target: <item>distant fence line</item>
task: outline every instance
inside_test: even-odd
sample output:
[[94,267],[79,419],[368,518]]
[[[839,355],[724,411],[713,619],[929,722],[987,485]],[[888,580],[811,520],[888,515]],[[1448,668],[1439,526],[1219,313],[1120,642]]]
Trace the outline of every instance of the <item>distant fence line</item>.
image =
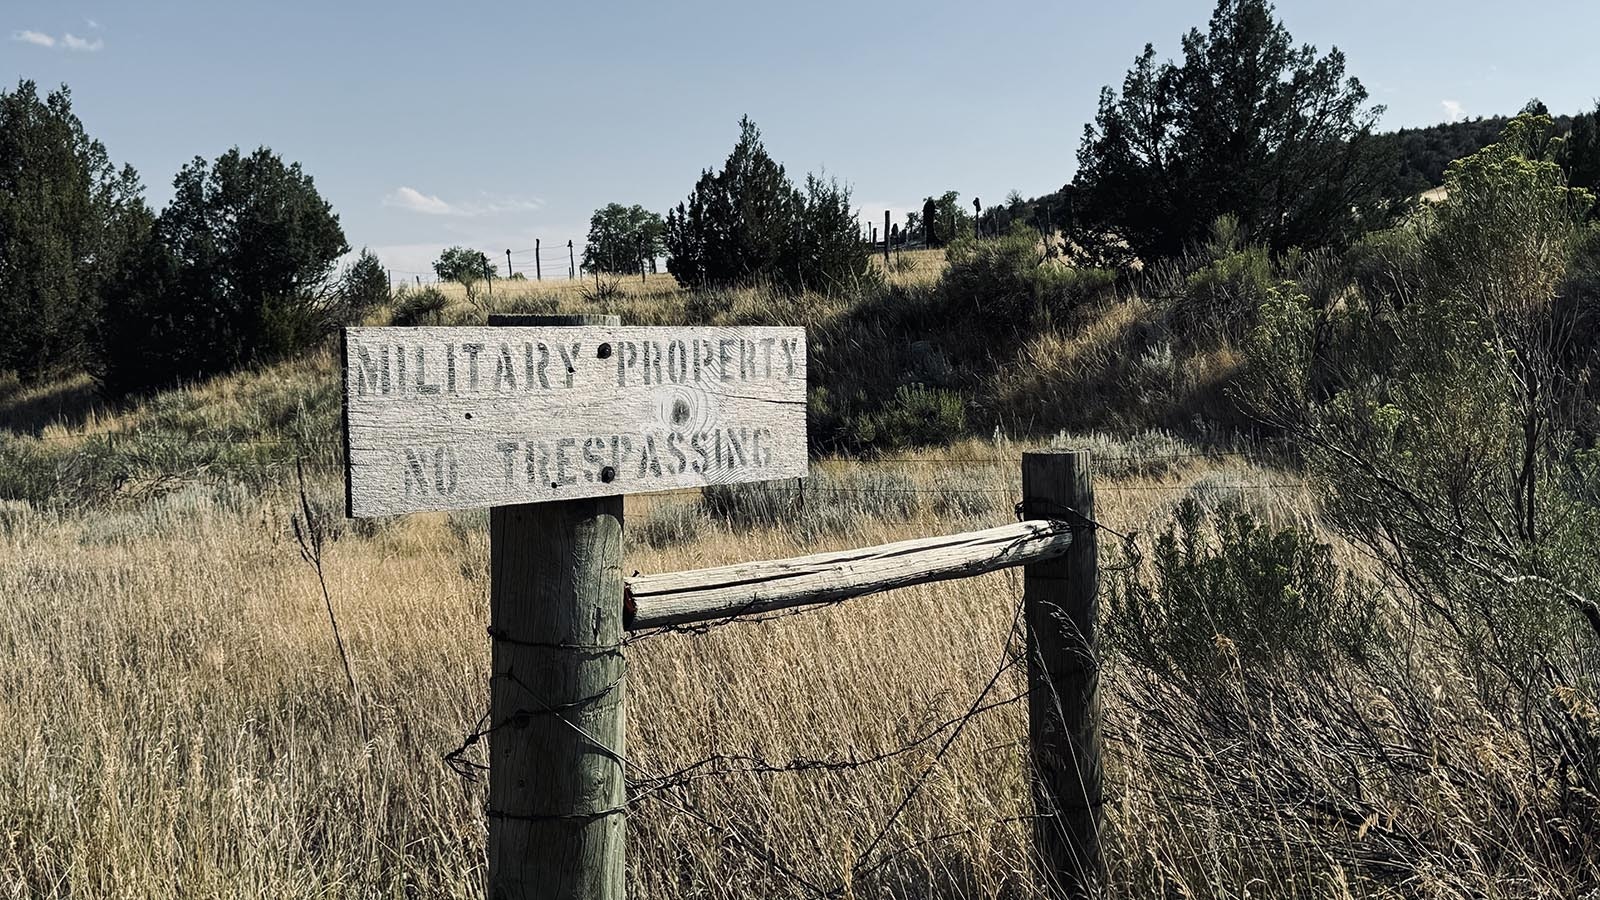
[[[514,279],[518,276],[531,281],[556,280],[572,280],[591,274],[581,246],[573,239],[555,241],[548,247],[542,246],[542,239],[535,239],[534,247],[521,249],[479,250],[488,258],[495,279]],[[929,243],[923,230],[911,231],[890,220],[891,212],[885,209],[884,232],[879,232],[879,226],[862,221],[860,237],[870,255],[884,258],[909,252],[943,249],[943,243]],[[434,270],[418,271],[391,267],[387,269],[391,290],[404,284],[421,285],[450,283],[449,279],[439,278]],[[664,257],[641,256],[635,268],[629,272],[611,272],[612,275],[655,274],[665,270]],[[996,236],[982,226],[975,223],[972,236]]]

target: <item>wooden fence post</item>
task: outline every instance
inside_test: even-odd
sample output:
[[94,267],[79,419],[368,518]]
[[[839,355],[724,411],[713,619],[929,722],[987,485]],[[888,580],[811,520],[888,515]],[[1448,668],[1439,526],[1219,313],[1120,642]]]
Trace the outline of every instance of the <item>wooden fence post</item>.
[[[497,507],[490,509],[490,633],[493,638],[489,746],[488,897],[492,900],[557,897],[563,900],[623,900],[625,889],[624,663],[620,647],[623,609],[621,557],[624,497],[612,496]],[[618,315],[528,316],[494,315],[490,325],[620,325]]]
[[1030,740],[1035,818],[1034,837],[1043,876],[1053,892],[1079,898],[1092,895],[1104,874],[1099,837],[1103,818],[1098,654],[1095,641],[1098,579],[1097,548],[1090,455],[1088,451],[1026,451],[1022,464],[1023,504],[1025,518],[1066,519],[1075,526],[1072,547],[1061,557],[1025,566],[1024,611],[1028,635]]

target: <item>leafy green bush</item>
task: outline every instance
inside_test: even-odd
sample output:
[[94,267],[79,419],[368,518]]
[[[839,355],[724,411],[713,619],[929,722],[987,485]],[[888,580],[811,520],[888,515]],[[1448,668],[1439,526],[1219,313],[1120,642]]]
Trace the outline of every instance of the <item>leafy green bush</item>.
[[1340,573],[1333,561],[1330,548],[1297,527],[1270,531],[1254,516],[1228,504],[1209,516],[1195,500],[1185,500],[1155,541],[1148,574],[1134,565],[1112,580],[1106,628],[1109,645],[1141,665],[1186,683],[1203,681],[1236,664],[1253,670],[1289,661],[1312,666],[1334,654],[1360,659],[1378,638],[1378,598]]
[[1392,307],[1399,298],[1416,290],[1422,266],[1422,247],[1419,232],[1412,227],[1397,227],[1368,233],[1349,247],[1341,259],[1343,277],[1359,292],[1358,296],[1369,304]]

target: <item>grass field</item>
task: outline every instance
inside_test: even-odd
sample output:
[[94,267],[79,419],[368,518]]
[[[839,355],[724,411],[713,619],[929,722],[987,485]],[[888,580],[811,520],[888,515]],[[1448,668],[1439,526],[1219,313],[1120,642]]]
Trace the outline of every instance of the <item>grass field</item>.
[[[464,781],[442,759],[483,714],[488,670],[484,517],[420,515],[372,526],[340,522],[326,559],[331,595],[353,658],[358,694],[346,688],[314,573],[299,557],[288,521],[297,503],[292,482],[261,493],[198,484],[113,512],[4,510],[0,563],[0,635],[11,662],[1,676],[0,743],[9,758],[0,778],[0,878],[18,896],[480,896],[483,859],[483,784]],[[671,771],[713,753],[757,755],[770,761],[866,757],[921,738],[934,724],[961,713],[1000,659],[1019,596],[1016,578],[999,574],[863,600],[765,624],[731,625],[705,635],[659,635],[630,648],[629,755],[643,775]],[[1027,894],[1028,796],[1023,778],[1024,707],[1016,702],[985,713],[964,730],[875,855],[892,862],[853,883],[849,867],[931,759],[932,747],[856,771],[726,775],[640,802],[631,820],[630,878],[639,896],[804,896],[807,892],[676,806],[747,830],[808,880],[876,896],[1018,896]],[[803,527],[748,528],[702,516],[684,495],[629,498],[629,568],[662,571],[959,530],[1008,521],[1017,488],[1016,446],[968,444],[899,464],[823,464],[818,478],[837,489],[831,500],[814,487]],[[1145,528],[1180,496],[1277,478],[1212,462],[1102,482],[1101,517],[1122,527]],[[1257,499],[1290,515],[1307,509],[1296,492],[1270,488]],[[340,486],[323,479],[311,485],[318,508],[337,509]],[[1012,697],[1024,686],[1013,671],[990,698]]]
[[[0,537],[0,898],[482,898],[486,786],[446,763],[485,712],[489,661],[486,515],[480,512],[356,521],[341,518],[334,352],[326,350],[114,407],[97,400],[86,376],[33,387],[0,383],[0,496]],[[1008,647],[1021,590],[1015,571],[905,590],[767,621],[651,636],[629,646],[628,754],[638,787],[628,823],[631,895],[654,898],[832,897],[1034,898],[1021,674]],[[1104,675],[1109,896],[1177,898],[1570,898],[1600,879],[1600,862],[1582,837],[1542,823],[1575,820],[1570,798],[1548,792],[1522,734],[1413,614],[1384,593],[1383,636],[1365,656],[1251,669],[1238,660],[1228,621],[1198,636],[1208,674],[1200,683],[1108,650]],[[1102,537],[1103,602],[1140,573],[1179,503],[1252,512],[1268,528],[1296,526],[1330,543],[1342,590],[1363,591],[1377,567],[1319,525],[1317,497],[1300,472],[1248,456],[1211,452],[1159,430],[1050,434],[1053,429],[888,452],[875,459],[816,459],[801,506],[789,485],[628,497],[626,567],[659,572],[968,530],[1013,520],[1021,451],[1046,442],[1090,448],[1097,460],[1098,519],[1117,533],[1141,533],[1142,564],[1116,539]],[[1097,397],[1122,409],[1192,402],[1239,362],[1226,344],[1189,357],[1151,352],[1149,303],[1125,297],[1025,337],[973,396],[1048,421],[1098,421]],[[857,309],[841,298],[778,298],[760,290],[693,296],[664,276],[598,304],[560,283],[496,300],[512,307],[617,311],[633,323],[790,321],[857,342],[830,349],[840,383],[874,376],[926,309]],[[308,500],[332,533],[324,561],[331,604],[350,651],[355,690],[347,685],[316,574],[295,543],[296,460],[306,463]],[[931,257],[890,273],[896,283],[930,286]],[[486,310],[451,292],[447,321],[479,321]],[[1283,574],[1217,569],[1225,590]],[[653,779],[711,757],[720,759],[663,789]],[[957,730],[946,725],[976,703],[987,709]],[[483,762],[481,741],[463,758]]]

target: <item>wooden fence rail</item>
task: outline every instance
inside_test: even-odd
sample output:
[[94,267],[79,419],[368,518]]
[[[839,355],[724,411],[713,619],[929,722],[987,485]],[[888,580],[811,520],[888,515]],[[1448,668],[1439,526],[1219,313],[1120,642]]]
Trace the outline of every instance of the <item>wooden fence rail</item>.
[[832,602],[908,586],[974,576],[1016,566],[1025,566],[1023,607],[1028,653],[1030,765],[1035,814],[1034,836],[1041,876],[1051,895],[1091,897],[1104,876],[1100,842],[1103,814],[1096,619],[1098,572],[1089,453],[1053,450],[1025,452],[1022,462],[1022,522],[967,533],[903,541],[863,548],[624,579],[627,630],[697,623]]
[[1066,554],[1074,535],[1068,523],[1056,520],[1034,520],[949,536],[907,540],[872,547],[662,574],[635,576],[624,581],[636,611],[626,627],[634,630],[699,622],[843,600],[902,587],[978,575],[1010,567],[1049,560]]
[[[625,714],[628,690],[625,631],[731,619],[1022,566],[1034,835],[1040,877],[1050,892],[1091,897],[1101,882],[1102,777],[1096,629],[1097,562],[1090,457],[1086,451],[1042,450],[1022,454],[1021,522],[968,533],[901,541],[880,546],[624,579],[624,497],[629,492],[788,478],[805,474],[805,330],[798,328],[625,327],[612,315],[541,317],[496,314],[485,328],[349,328],[342,344],[347,513],[355,516],[490,506],[489,633],[492,639],[488,726],[487,891],[492,900],[623,900],[626,890],[625,851],[629,811]],[[655,458],[657,441],[683,440],[685,434],[714,448],[705,461],[675,468]],[[637,477],[625,477],[620,466],[636,447]],[[609,443],[611,465],[597,453],[597,443]]]

